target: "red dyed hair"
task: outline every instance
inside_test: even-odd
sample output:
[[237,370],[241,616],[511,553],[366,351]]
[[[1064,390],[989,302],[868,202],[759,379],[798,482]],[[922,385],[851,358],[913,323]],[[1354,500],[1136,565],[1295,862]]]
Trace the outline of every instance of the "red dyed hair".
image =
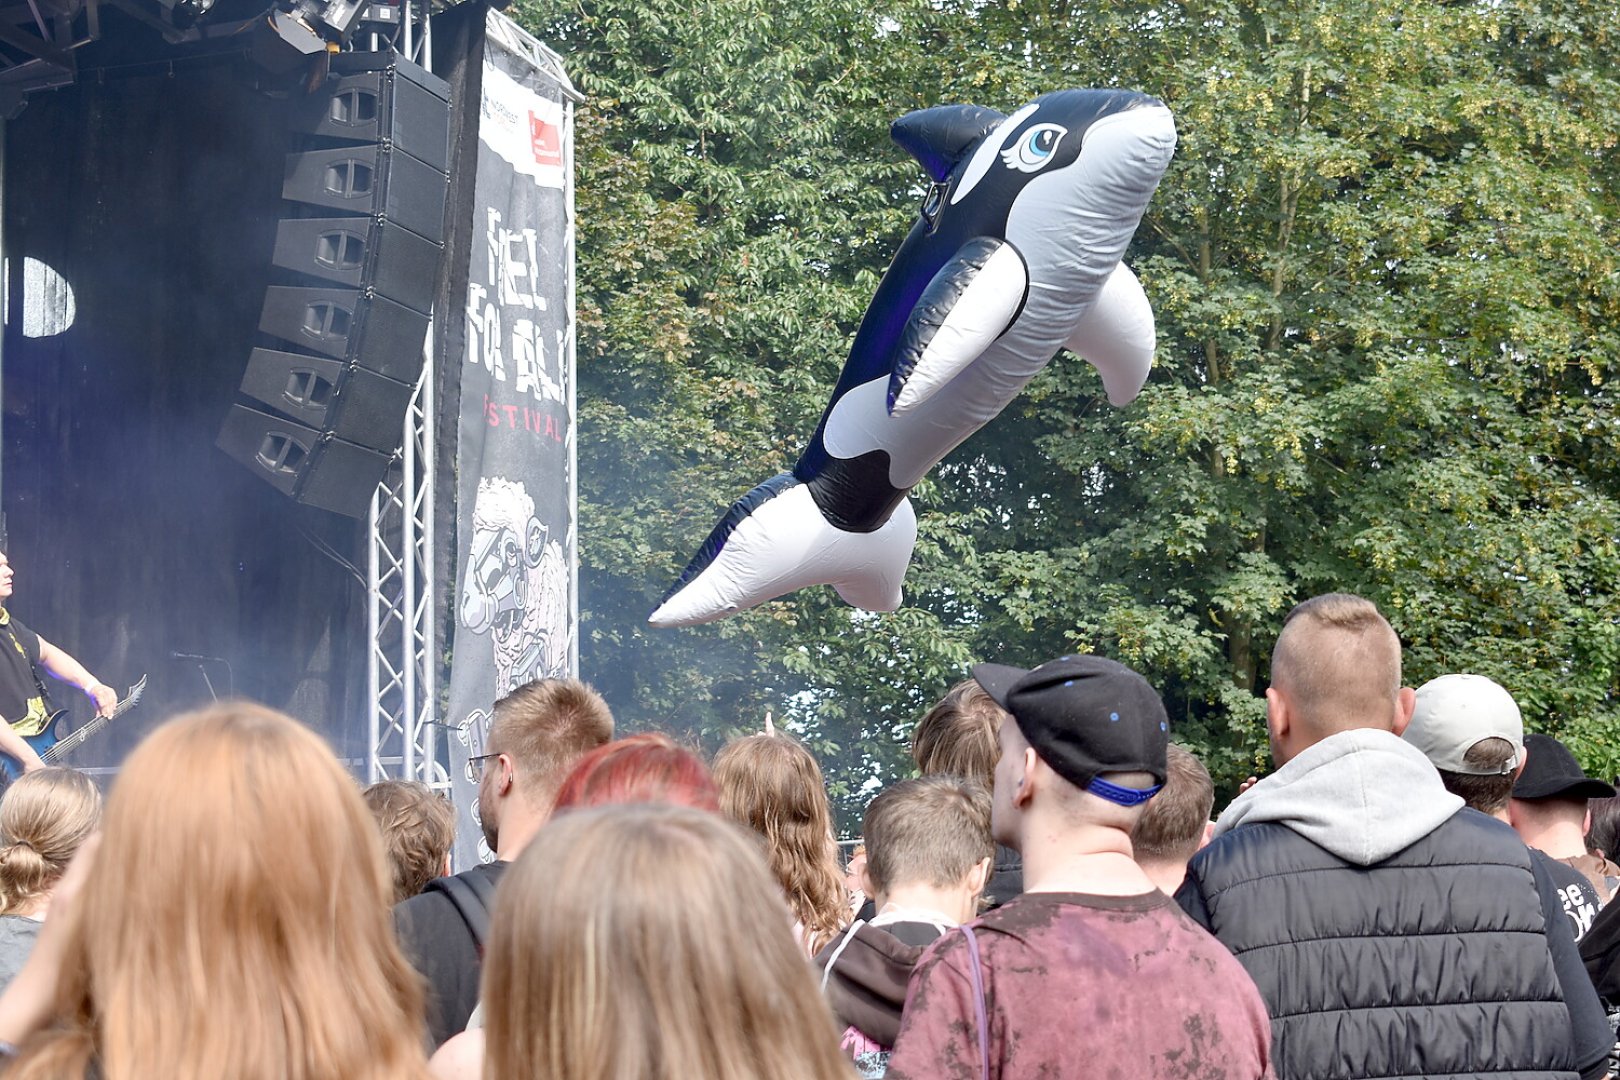
[[554,804],[554,810],[612,804],[663,803],[719,812],[719,792],[703,760],[662,733],[643,733],[608,743],[586,754],[578,761],[561,786]]

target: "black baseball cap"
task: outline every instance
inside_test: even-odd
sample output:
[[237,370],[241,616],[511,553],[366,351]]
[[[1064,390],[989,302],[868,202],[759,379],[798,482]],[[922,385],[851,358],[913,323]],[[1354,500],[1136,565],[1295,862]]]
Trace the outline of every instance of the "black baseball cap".
[[1571,751],[1557,739],[1543,734],[1529,734],[1525,739],[1527,758],[1524,768],[1511,792],[1515,799],[1528,800],[1555,798],[1573,800],[1615,797],[1615,787],[1603,781],[1587,777]]
[[[1167,773],[1168,719],[1160,697],[1140,674],[1115,661],[1092,655],[1073,655],[1050,661],[1030,670],[989,663],[976,665],[971,674],[989,696],[1012,715],[1027,742],[1052,769],[1075,786],[1121,805],[1132,806],[1147,801],[1163,786]],[[1099,779],[1101,773],[1144,772],[1154,776],[1155,787],[1129,790]]]

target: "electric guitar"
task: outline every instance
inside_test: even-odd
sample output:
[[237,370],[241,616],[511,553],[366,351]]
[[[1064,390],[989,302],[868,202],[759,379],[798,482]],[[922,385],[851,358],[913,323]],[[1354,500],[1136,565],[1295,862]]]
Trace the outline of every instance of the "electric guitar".
[[[146,680],[145,675],[128,690],[109,716],[97,716],[79,728],[61,737],[55,734],[58,725],[67,715],[67,709],[57,709],[49,715],[46,725],[38,735],[22,737],[48,766],[61,764],[64,759],[87,740],[103,731],[109,723],[136,705],[144,692]],[[8,757],[0,758],[0,766],[11,781],[23,774],[20,765]]]

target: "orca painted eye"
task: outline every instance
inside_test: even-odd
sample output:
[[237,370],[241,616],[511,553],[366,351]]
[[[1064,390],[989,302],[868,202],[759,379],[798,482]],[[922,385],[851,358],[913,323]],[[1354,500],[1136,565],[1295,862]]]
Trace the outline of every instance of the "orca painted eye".
[[1003,150],[1001,155],[1007,167],[1032,174],[1049,164],[1059,143],[1067,133],[1067,128],[1057,124],[1043,123],[1034,126],[1022,134],[1013,145]]

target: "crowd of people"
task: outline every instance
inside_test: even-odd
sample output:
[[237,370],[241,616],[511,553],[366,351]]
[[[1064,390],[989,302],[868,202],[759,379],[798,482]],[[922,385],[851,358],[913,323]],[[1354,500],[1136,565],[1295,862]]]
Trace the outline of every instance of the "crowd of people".
[[1554,738],[1525,732],[1518,704],[1496,681],[1460,672],[1404,688],[1399,638],[1370,601],[1335,593],[1299,604],[1277,635],[1265,705],[1275,771],[1249,782],[1215,820],[1211,774],[1173,735],[1161,698],[1138,672],[1097,655],[1062,656],[1030,670],[981,663],[917,723],[912,748],[919,776],[883,788],[865,809],[859,858],[841,866],[822,770],[802,743],[774,731],[733,740],[710,763],[664,734],[617,737],[607,703],[576,679],[538,680],[497,701],[478,777],[478,820],[496,860],[449,875],[454,818],[444,798],[422,784],[388,781],[361,790],[318,737],[289,717],[251,704],[225,704],[167,721],[131,754],[107,796],[70,769],[29,771],[0,797],[0,1066],[9,1080],[464,1078],[574,1080],[1001,1080],[1080,1077],[1324,1080],[1406,1077],[1599,1078],[1611,1073],[1620,990],[1620,871],[1613,858],[1620,799]]

